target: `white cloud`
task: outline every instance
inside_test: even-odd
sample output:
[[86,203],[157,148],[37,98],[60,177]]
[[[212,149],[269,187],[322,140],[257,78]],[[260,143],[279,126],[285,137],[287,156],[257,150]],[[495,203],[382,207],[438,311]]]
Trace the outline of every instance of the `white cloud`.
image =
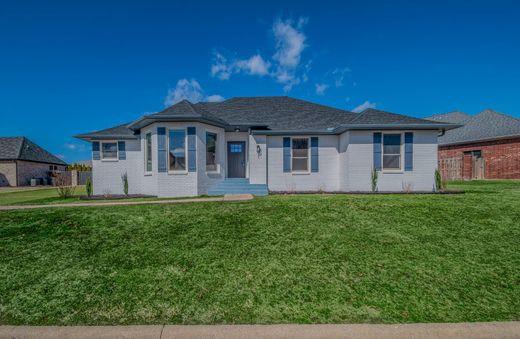
[[66,156],[62,154],[56,154],[57,157],[63,160],[64,158],[65,160]]
[[71,150],[75,150],[77,147],[77,145],[73,144],[66,144],[64,145],[67,149]]
[[345,75],[346,73],[351,72],[350,68],[346,67],[342,69],[338,68],[332,71],[332,76],[333,74],[334,78],[335,87],[342,87],[344,84],[343,80],[344,82]]
[[288,91],[295,85],[308,80],[308,73],[310,69],[310,60],[303,68],[303,74],[300,74],[302,54],[307,46],[306,41],[306,37],[302,29],[307,22],[307,18],[300,18],[296,21],[291,19],[283,20],[279,18],[274,21],[272,29],[275,45],[275,51],[271,60],[267,60],[259,54],[243,59],[235,59],[229,60],[221,52],[214,52],[213,62],[211,66],[211,75],[221,80],[229,80],[232,74],[241,73],[250,75],[265,76],[269,75],[279,83],[284,84],[284,91]]
[[315,84],[315,91],[317,95],[324,95],[325,93],[325,92],[329,86],[328,84],[317,84],[319,83]]
[[225,100],[225,98],[223,96],[219,95],[211,95],[206,98],[206,101],[211,102],[220,102]]
[[220,79],[221,80],[228,80],[232,74],[243,73],[250,75],[257,75],[261,77],[269,74],[269,70],[271,66],[270,62],[263,59],[261,55],[257,54],[247,59],[236,59],[229,61],[225,56],[218,52],[214,52],[214,59],[211,68],[211,75]]
[[285,85],[283,90],[288,91],[295,85],[300,83],[300,79],[296,73],[298,67],[301,61],[301,56],[304,50],[307,46],[305,42],[306,37],[302,30],[307,21],[305,18],[300,18],[297,23],[290,19],[284,21],[280,19],[276,20],[273,25],[272,30],[275,40],[275,45],[276,51],[272,58],[276,65],[276,70],[274,74],[276,81]]
[[209,101],[213,102],[222,101],[225,99],[223,97],[217,94],[206,96],[201,86],[197,80],[193,79],[180,79],[177,83],[175,88],[170,88],[166,97],[164,101],[165,106],[170,106],[180,101],[185,100],[195,103],[202,101]]
[[264,76],[268,74],[270,66],[271,66],[270,62],[266,61],[258,54],[253,56],[246,60],[240,60],[236,62],[236,66],[238,70],[244,71],[251,75],[255,75]]
[[352,113],[353,112],[359,113],[369,108],[376,108],[376,103],[373,103],[367,100],[363,103],[352,109]]

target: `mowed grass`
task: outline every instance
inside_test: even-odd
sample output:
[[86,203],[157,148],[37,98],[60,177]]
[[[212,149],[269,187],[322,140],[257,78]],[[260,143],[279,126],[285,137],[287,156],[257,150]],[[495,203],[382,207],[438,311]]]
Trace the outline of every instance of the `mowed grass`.
[[332,323],[388,323],[490,321],[520,320],[520,181],[456,183],[451,187],[467,190],[467,194],[451,195],[325,195],[271,196],[250,201],[159,205],[67,208],[0,212],[0,323],[42,325],[115,324]]
[[18,190],[0,191],[0,205],[36,204],[66,203],[73,202],[79,202],[79,196],[86,195],[86,191],[85,186],[77,186],[74,192],[74,196],[70,198],[64,199],[59,197],[58,192],[56,188],[41,188],[35,189],[29,188],[26,190]]

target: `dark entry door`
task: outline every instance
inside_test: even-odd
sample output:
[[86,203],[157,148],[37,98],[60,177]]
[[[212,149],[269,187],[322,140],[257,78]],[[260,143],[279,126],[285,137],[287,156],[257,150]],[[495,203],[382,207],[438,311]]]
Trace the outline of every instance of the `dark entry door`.
[[245,170],[246,166],[245,155],[245,142],[233,142],[229,141],[227,150],[228,172],[228,178],[245,178]]

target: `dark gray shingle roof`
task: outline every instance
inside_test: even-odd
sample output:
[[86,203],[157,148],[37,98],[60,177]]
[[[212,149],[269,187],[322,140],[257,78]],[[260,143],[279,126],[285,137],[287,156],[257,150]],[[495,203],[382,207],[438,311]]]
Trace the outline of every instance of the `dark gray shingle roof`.
[[451,112],[443,114],[439,114],[426,118],[426,119],[434,121],[453,123],[461,124],[465,122],[467,120],[471,118],[471,116],[463,112],[457,111],[453,111],[455,112]]
[[400,124],[407,125],[405,124],[418,125],[426,125],[431,124],[431,121],[427,120],[404,115],[389,112],[370,108],[365,110],[361,112],[357,118],[350,123],[357,124],[367,124],[371,125],[380,124]]
[[[464,143],[487,140],[512,136],[520,136],[520,120],[502,113],[487,109],[474,116],[468,116],[467,120],[462,121],[463,127],[453,130],[447,131],[445,135],[439,138],[439,145],[444,145]],[[436,120],[440,116],[446,119],[456,119],[461,117],[461,115],[451,116],[446,116],[449,114],[433,115],[427,119]]]
[[383,125],[404,127],[408,126],[416,128],[453,128],[454,126],[440,122],[435,123],[431,121],[373,109],[369,109],[359,113],[352,112],[285,96],[266,96],[262,97],[238,97],[229,99],[222,102],[204,102],[193,104],[186,100],[181,101],[157,113],[145,116],[131,123],[118,126],[100,131],[79,135],[77,137],[84,140],[105,138],[121,136],[128,137],[135,137],[133,130],[137,131],[142,127],[154,121],[194,120],[220,125],[230,130],[240,126],[248,126],[263,127],[271,132],[296,131],[320,131],[324,133],[333,133],[340,132],[351,126],[355,125],[361,128],[384,128]]
[[0,137],[0,160],[21,160],[38,162],[65,165],[65,162],[39,146],[28,139],[24,137]]
[[131,138],[135,137],[135,132],[128,128],[129,123],[125,123],[117,126],[97,131],[95,131],[83,134],[77,135],[75,137],[80,139],[99,138],[99,139],[106,138],[111,138],[115,137],[124,138]]
[[263,125],[273,130],[292,130],[325,129],[348,123],[354,119],[358,114],[343,110],[306,101],[284,96],[274,96],[270,97],[240,97],[234,98],[218,103],[202,103],[196,104],[196,106],[203,107],[213,115],[218,117],[225,121],[230,125],[246,125],[250,124]]

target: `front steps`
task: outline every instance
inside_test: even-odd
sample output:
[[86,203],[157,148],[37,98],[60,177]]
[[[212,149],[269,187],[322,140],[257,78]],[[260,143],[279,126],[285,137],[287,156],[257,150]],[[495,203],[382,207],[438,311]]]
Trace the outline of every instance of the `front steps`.
[[250,184],[249,179],[241,178],[228,178],[218,183],[212,187],[208,191],[208,196],[222,196],[228,194],[250,194],[258,196],[263,196],[268,195],[267,185],[263,184]]

